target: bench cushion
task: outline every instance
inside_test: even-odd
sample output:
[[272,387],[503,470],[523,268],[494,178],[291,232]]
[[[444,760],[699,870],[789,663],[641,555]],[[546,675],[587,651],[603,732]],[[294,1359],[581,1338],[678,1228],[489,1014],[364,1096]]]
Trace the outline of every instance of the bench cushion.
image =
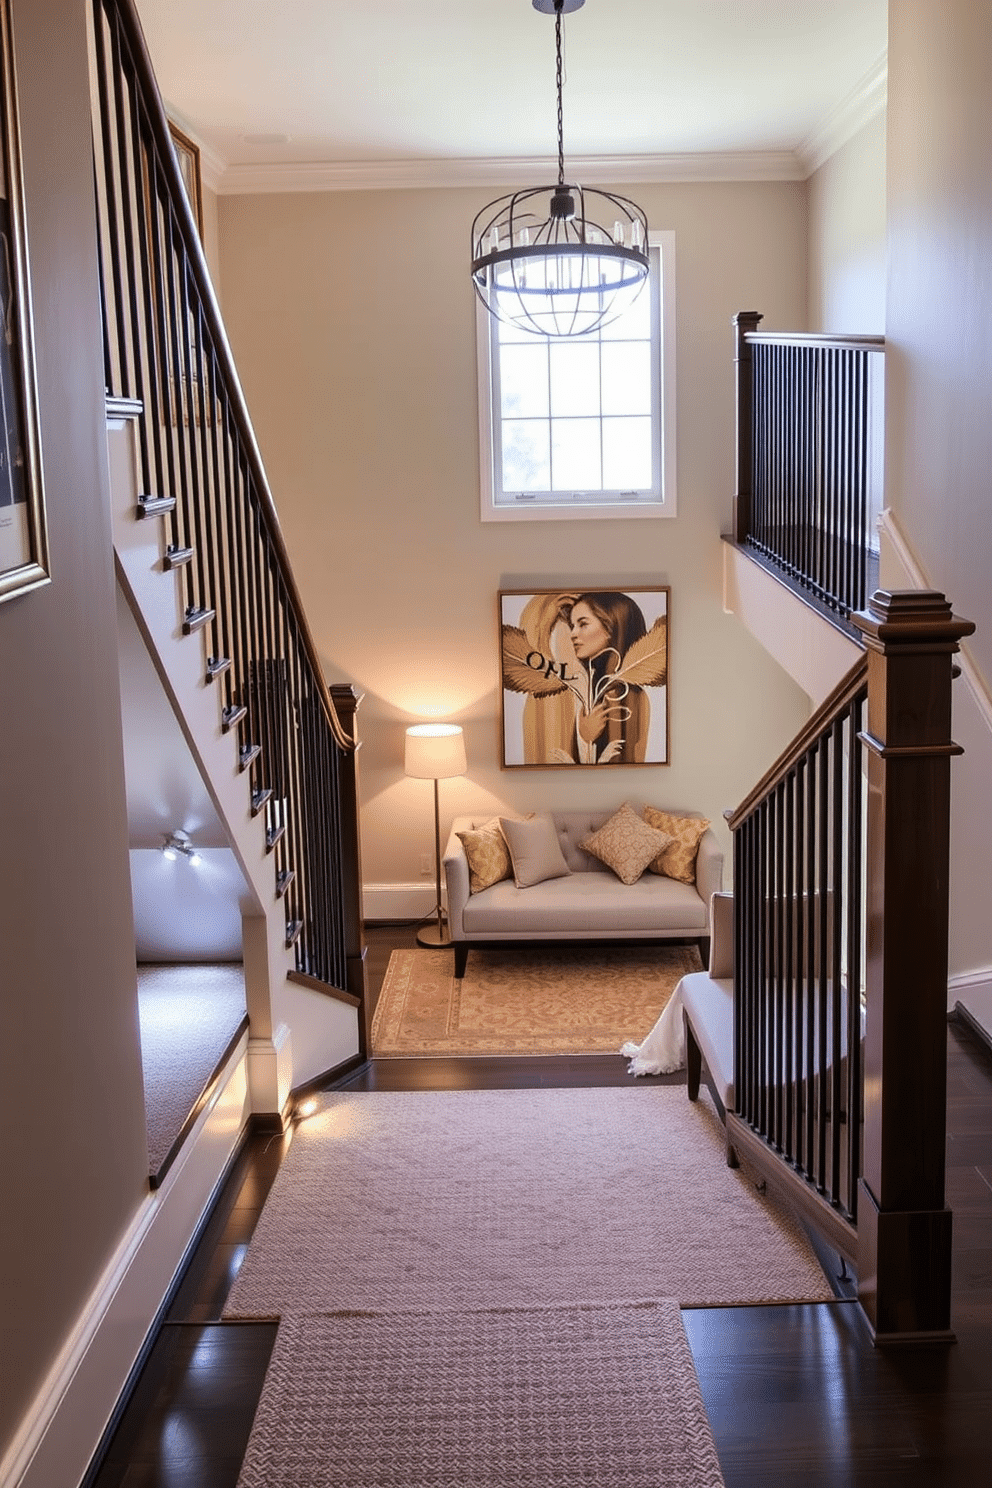
[[703,1058],[726,1110],[733,1110],[735,1097],[733,1077],[734,1056],[733,984],[730,979],[713,979],[706,971],[683,976],[680,986],[682,1005]]

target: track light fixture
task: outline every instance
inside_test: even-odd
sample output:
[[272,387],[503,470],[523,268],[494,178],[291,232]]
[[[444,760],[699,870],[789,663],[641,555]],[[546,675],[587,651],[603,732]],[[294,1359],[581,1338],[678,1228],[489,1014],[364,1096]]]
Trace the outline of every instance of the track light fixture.
[[199,863],[200,858],[187,833],[181,829],[165,834],[161,851],[168,860],[176,860],[181,856],[186,857],[191,864]]

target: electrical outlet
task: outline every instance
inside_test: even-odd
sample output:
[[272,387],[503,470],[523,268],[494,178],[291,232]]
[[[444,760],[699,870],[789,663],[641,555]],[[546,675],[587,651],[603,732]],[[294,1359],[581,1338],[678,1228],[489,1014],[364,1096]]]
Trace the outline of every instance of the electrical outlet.
[[422,853],[420,859],[420,870],[421,876],[431,877],[434,872],[434,866],[433,855],[429,853]]

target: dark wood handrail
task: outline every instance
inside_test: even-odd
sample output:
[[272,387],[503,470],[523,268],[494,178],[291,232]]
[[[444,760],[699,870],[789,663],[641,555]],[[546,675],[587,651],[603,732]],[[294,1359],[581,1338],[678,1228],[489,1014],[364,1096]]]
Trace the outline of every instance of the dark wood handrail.
[[747,817],[796,766],[816,739],[820,737],[836,716],[844,712],[864,684],[867,673],[867,657],[863,654],[813,713],[803,728],[736,809],[725,816],[731,832],[736,830]]
[[[355,748],[355,741],[342,726],[328,688],[294,574],[221,313],[218,305],[203,248],[175,153],[154,70],[133,0],[115,0],[115,11],[129,48],[142,93],[142,104],[161,159],[157,162],[167,181],[182,239],[189,272],[201,301],[203,314],[226,383],[237,433],[249,457],[261,515],[272,548],[278,559],[283,585],[293,607],[299,635],[312,670],[315,687],[336,743],[343,751]],[[101,0],[95,0],[97,13],[104,8]]]
[[875,352],[885,352],[885,336],[865,334],[747,331],[744,336],[749,344],[781,345]]

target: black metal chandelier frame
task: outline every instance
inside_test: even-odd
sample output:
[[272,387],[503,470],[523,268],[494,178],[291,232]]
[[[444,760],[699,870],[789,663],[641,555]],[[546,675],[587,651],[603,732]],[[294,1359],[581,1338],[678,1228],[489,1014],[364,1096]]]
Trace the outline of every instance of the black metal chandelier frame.
[[[558,337],[586,334],[602,328],[623,313],[643,287],[649,271],[647,216],[632,200],[618,194],[565,182],[562,89],[562,15],[581,7],[585,0],[532,0],[534,8],[556,18],[558,183],[529,188],[494,199],[477,214],[472,225],[472,276],[476,291],[491,314],[523,330]],[[534,210],[540,198],[550,198],[545,216]],[[612,229],[605,224],[613,216]]]

